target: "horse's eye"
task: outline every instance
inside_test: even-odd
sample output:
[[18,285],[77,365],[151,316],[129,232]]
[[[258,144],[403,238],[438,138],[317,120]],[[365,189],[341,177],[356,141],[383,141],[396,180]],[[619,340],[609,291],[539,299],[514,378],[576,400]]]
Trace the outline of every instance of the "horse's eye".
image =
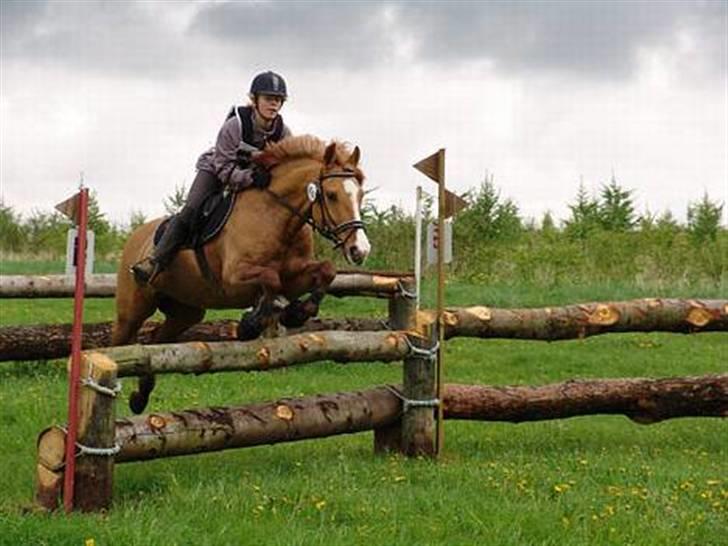
[[335,192],[327,192],[326,195],[327,199],[332,202],[336,202],[337,200],[337,196]]

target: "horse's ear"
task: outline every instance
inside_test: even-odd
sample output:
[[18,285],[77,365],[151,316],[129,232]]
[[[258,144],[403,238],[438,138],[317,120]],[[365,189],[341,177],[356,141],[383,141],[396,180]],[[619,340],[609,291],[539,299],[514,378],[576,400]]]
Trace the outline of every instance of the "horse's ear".
[[327,146],[325,150],[324,157],[324,165],[328,166],[332,165],[336,159],[336,144],[337,143],[333,142]]
[[346,162],[346,164],[352,167],[356,168],[358,164],[360,157],[360,150],[358,146],[356,146],[353,151],[351,155]]

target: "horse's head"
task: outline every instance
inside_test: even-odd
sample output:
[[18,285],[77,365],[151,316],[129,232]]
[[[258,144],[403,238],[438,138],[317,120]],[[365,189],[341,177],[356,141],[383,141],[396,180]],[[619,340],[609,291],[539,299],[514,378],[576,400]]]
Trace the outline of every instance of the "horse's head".
[[322,234],[333,241],[336,247],[340,247],[346,260],[357,265],[362,264],[370,252],[371,248],[361,216],[360,209],[364,193],[362,187],[364,176],[358,165],[361,150],[357,147],[346,157],[342,157],[337,149],[337,143],[333,142],[325,148],[322,168],[318,180],[309,183],[307,190],[309,199],[312,203],[312,214],[315,224],[319,227]]

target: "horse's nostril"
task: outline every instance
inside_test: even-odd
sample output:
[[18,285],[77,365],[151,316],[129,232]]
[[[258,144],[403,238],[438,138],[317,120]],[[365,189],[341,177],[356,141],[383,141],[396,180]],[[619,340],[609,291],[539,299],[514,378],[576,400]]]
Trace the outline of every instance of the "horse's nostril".
[[356,246],[352,246],[350,249],[350,254],[352,261],[353,261],[358,264],[361,263],[362,259],[363,259],[363,255],[359,248]]

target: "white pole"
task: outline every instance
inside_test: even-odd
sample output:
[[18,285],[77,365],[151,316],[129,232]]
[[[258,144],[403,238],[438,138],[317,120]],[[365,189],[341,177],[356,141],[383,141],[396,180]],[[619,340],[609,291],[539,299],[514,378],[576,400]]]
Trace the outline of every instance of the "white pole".
[[421,266],[421,251],[422,229],[422,187],[418,186],[416,190],[415,228],[416,228],[415,238],[414,259],[414,266],[416,285],[416,308],[420,310]]

